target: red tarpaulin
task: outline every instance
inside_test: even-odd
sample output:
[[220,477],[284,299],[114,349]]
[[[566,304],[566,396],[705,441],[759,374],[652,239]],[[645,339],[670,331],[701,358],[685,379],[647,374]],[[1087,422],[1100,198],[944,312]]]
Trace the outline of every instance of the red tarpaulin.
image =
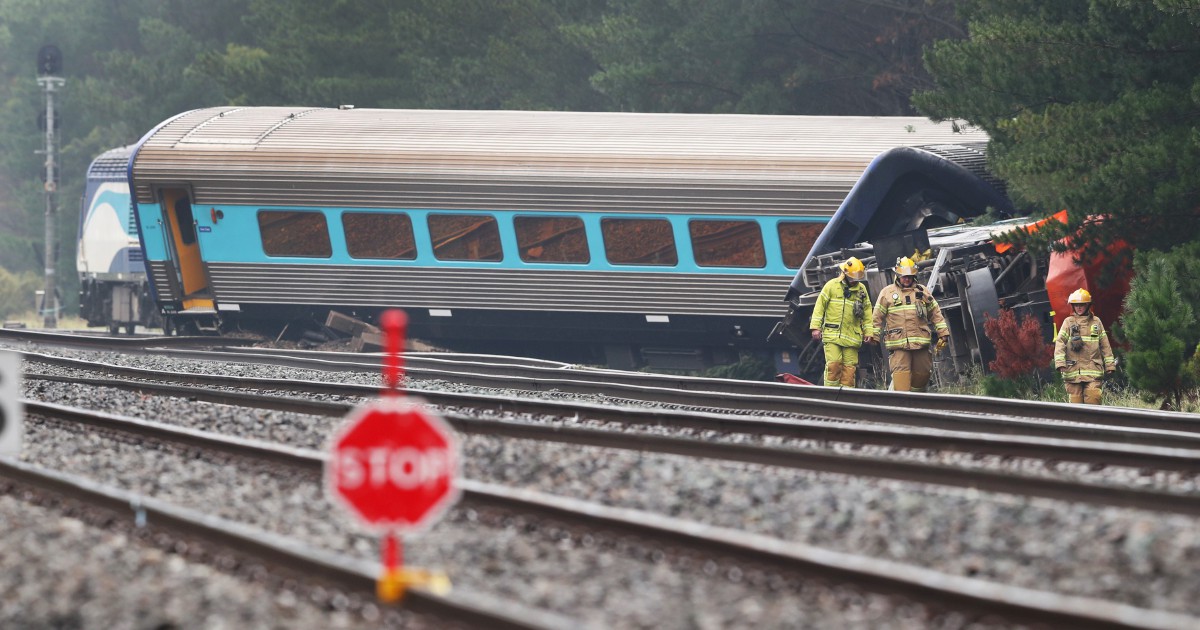
[[[1093,295],[1093,311],[1109,329],[1121,314],[1123,301],[1129,290],[1131,271],[1126,268],[1114,278],[1105,278],[1102,269],[1105,263],[1128,247],[1124,242],[1118,242],[1108,248],[1107,255],[1093,261],[1084,261],[1081,265],[1074,262],[1074,252],[1051,253],[1046,281],[1046,287],[1051,307],[1055,314],[1055,331],[1071,312],[1067,301],[1071,293],[1082,287]],[[1064,210],[1051,216],[1021,228],[1031,233],[1049,221],[1056,220],[1066,224],[1068,213]],[[996,244],[996,251],[1001,254],[1012,248],[1011,244]],[[1087,220],[1102,220],[1102,217],[1091,217]],[[1101,289],[1101,279],[1107,280]]]
[[[1076,264],[1071,252],[1053,253],[1050,258],[1046,286],[1052,308],[1055,313],[1055,330],[1071,312],[1067,301],[1071,293],[1080,288],[1090,291],[1093,299],[1093,311],[1109,330],[1122,313],[1123,301],[1129,290],[1131,272],[1127,269],[1113,277],[1106,277],[1102,271],[1103,264],[1128,246],[1122,242],[1110,247],[1106,256],[1086,264]],[[1101,279],[1107,280],[1102,287]]]

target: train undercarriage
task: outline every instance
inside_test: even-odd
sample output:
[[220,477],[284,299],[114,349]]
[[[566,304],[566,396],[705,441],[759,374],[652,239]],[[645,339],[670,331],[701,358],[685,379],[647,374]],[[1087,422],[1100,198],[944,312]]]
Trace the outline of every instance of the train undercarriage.
[[[839,265],[850,257],[858,257],[867,267],[867,286],[873,301],[893,279],[891,270],[900,256],[918,259],[918,282],[930,288],[951,330],[951,344],[934,355],[934,384],[956,381],[971,373],[973,365],[983,372],[996,356],[996,349],[985,333],[984,321],[999,314],[1001,308],[1013,309],[1018,318],[1032,316],[1042,325],[1046,339],[1053,338],[1054,314],[1046,286],[1051,264],[1049,255],[1037,256],[1018,248],[997,248],[992,235],[1030,223],[1029,219],[1016,219],[983,226],[960,225],[930,230],[912,230],[818,255],[804,269],[804,284],[812,291],[790,297],[788,313],[771,334],[772,339],[786,338],[796,347],[791,371],[809,381],[820,382],[824,362],[822,344],[810,337],[809,321],[820,287],[840,274]],[[860,361],[859,386],[873,387],[886,381],[886,351],[879,345],[864,345]]]
[[114,336],[123,330],[130,335],[134,334],[137,327],[150,328],[158,328],[162,326],[162,319],[146,281],[113,280],[96,278],[82,278],[80,285],[80,315],[92,327],[104,327]]

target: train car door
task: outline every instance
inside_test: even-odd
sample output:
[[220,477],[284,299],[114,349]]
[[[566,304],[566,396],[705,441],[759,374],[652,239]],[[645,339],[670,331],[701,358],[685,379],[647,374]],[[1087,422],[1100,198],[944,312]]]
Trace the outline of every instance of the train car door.
[[190,196],[185,189],[171,188],[160,190],[163,213],[169,227],[171,243],[175,252],[182,291],[183,311],[215,312],[214,303],[198,240]]

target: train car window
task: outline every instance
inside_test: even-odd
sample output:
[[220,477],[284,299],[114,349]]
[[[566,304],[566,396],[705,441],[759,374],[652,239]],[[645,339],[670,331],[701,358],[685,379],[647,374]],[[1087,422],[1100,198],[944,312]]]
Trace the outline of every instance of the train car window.
[[435,215],[428,216],[428,224],[435,257],[440,260],[499,261],[503,258],[497,223],[494,217],[483,215]]
[[328,258],[332,255],[331,242],[324,214],[317,212],[293,211],[276,211],[260,210],[257,215],[264,251],[269,256],[286,256]]
[[416,258],[416,248],[411,217],[405,214],[363,213],[347,213],[342,214],[342,220],[348,252],[352,258],[363,259],[384,259],[411,260]]
[[519,216],[514,218],[514,224],[521,260],[526,262],[543,263],[588,263],[590,259],[583,220],[577,217],[525,217]]
[[802,265],[813,244],[825,227],[823,223],[811,222],[796,222],[779,222],[778,231],[784,263],[786,267],[797,269]]
[[676,247],[670,223],[663,219],[627,219],[607,218],[600,221],[607,259],[610,264],[652,265],[675,265],[679,262]]
[[760,226],[755,221],[732,221],[694,220],[689,222],[689,229],[696,263],[701,266],[762,268],[767,264]]

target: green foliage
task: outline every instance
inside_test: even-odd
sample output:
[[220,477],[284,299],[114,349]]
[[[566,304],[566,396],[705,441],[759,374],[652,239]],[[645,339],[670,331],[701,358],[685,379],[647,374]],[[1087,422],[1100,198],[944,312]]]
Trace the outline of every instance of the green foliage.
[[474,108],[479,109],[606,109],[603,97],[588,86],[587,75],[595,69],[590,57],[567,40],[562,30],[569,21],[589,19],[603,1],[509,0],[500,3],[477,0],[419,0],[403,3],[375,0],[332,2],[325,0],[250,0],[245,16],[253,45],[234,44],[201,55],[200,68],[222,85],[236,104],[310,104],[318,106]]
[[[960,11],[969,24],[968,39],[938,41],[924,58],[937,87],[913,97],[918,110],[936,119],[963,119],[991,133],[991,163],[1018,201],[1052,212],[1067,207],[1070,224],[1038,231],[1030,240],[1045,247],[1066,236],[1064,247],[1077,250],[1088,260],[1123,238],[1137,250],[1164,248],[1200,237],[1196,211],[1200,204],[1200,144],[1192,122],[1200,112],[1200,84],[1194,69],[1200,65],[1200,34],[1193,2],[1187,11],[1177,0],[1132,1],[1128,0],[967,0]],[[1106,215],[1111,220],[1086,222],[1087,215]]]
[[568,25],[565,32],[594,58],[598,67],[591,76],[591,85],[617,103],[621,110],[793,114],[910,114],[908,98],[913,89],[929,85],[918,60],[923,46],[934,37],[959,36],[962,30],[953,15],[954,3],[941,0],[902,0],[891,2],[855,0],[839,3],[816,0],[783,3],[760,0],[624,0],[609,2],[599,19]]
[[1169,263],[1161,256],[1151,258],[1136,274],[1125,302],[1122,323],[1123,334],[1132,346],[1126,355],[1127,364],[1126,369],[1131,383],[1139,389],[1172,402],[1175,409],[1179,409],[1184,392],[1195,385],[1190,371],[1185,368],[1187,355],[1196,345],[1185,342],[1184,335],[1191,335],[1196,323],[1192,307],[1182,300]]
[[993,207],[989,206],[984,213],[973,218],[968,222],[971,226],[978,227],[992,225],[998,222],[1009,218],[1006,213],[1002,213]]
[[33,306],[35,291],[42,289],[42,282],[40,278],[31,272],[24,272],[17,274],[11,273],[0,267],[0,318],[27,311]]
[[1040,375],[1030,374],[1013,379],[1005,378],[991,374],[983,374],[981,368],[976,366],[957,384],[947,385],[941,388],[942,392],[978,396],[985,396],[1051,402],[1066,402],[1067,398],[1060,373],[1052,371],[1047,380],[1040,380]]
[[1027,398],[1030,392],[1034,390],[1034,383],[1032,378],[1028,376],[1013,378],[1007,378],[992,374],[988,374],[983,377],[980,382],[985,396],[1015,399]]
[[[1160,259],[1165,266],[1167,274],[1174,282],[1178,289],[1177,300],[1190,307],[1193,314],[1200,314],[1200,240],[1179,246],[1165,253],[1151,250],[1139,252],[1135,255],[1134,267],[1135,273],[1142,275],[1147,274],[1153,262]],[[1193,326],[1176,331],[1186,348],[1194,348],[1200,341],[1200,328]]]
[[0,232],[0,269],[13,270],[30,270],[37,267],[39,262],[36,256],[37,250],[33,246],[32,239],[16,236],[7,232]]
[[57,130],[59,182],[55,193],[58,285],[69,308],[78,296],[74,256],[83,177],[90,160],[105,150],[133,142],[160,121],[183,110],[226,101],[219,88],[191,70],[195,55],[210,42],[238,36],[242,0],[212,0],[202,3],[185,0],[129,0],[118,2],[103,0],[0,0],[0,234],[0,266],[12,271],[41,271],[44,261],[29,244],[43,245],[46,196],[43,186],[45,135],[36,124],[38,114],[45,110],[42,88],[36,83],[36,51],[48,42],[62,49],[65,85],[55,93],[61,125]]
[[1052,402],[1066,402],[1067,399],[1061,373],[1054,371],[1050,371],[1045,379],[1043,373],[1029,373],[1013,378],[1008,378],[993,374],[985,375],[978,379],[979,387],[983,395],[987,396],[1029,400],[1038,400]]
[[1200,384],[1200,344],[1193,349],[1193,353],[1187,364],[1186,369],[1189,378],[1193,384]]
[[774,366],[767,361],[757,356],[749,354],[743,354],[737,363],[712,367],[702,372],[701,376],[715,378],[762,381],[773,381],[775,373]]

